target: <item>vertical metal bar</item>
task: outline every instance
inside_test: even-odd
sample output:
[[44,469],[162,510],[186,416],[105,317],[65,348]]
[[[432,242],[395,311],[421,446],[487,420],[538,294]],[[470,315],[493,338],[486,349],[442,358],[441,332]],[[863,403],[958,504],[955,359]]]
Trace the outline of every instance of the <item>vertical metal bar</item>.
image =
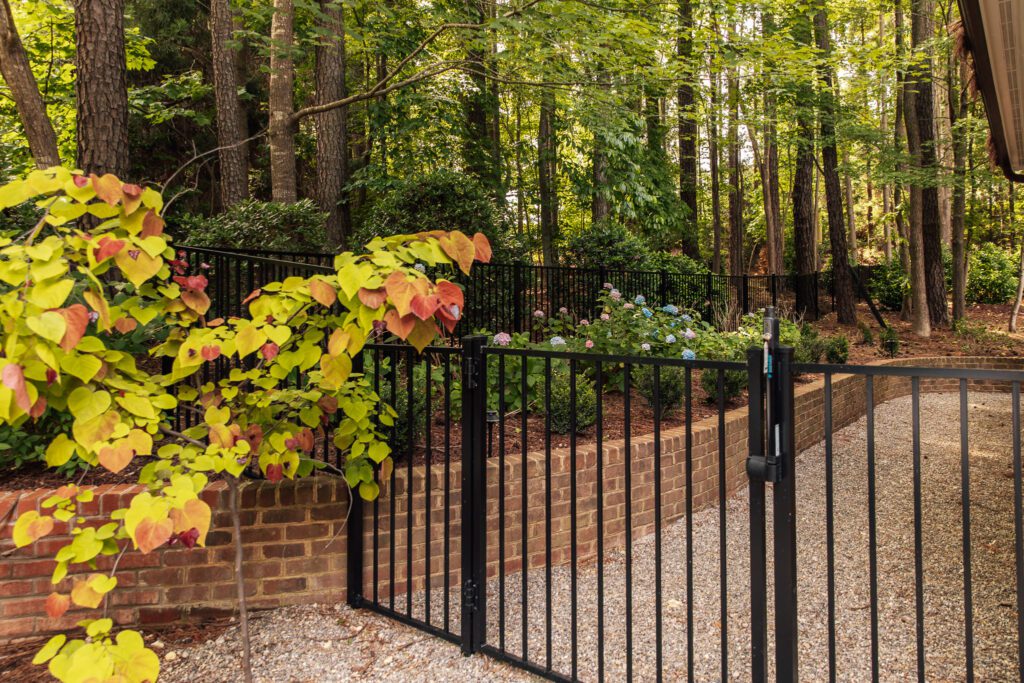
[[545,577],[545,623],[546,645],[545,654],[546,668],[551,671],[553,662],[552,623],[553,616],[552,601],[553,594],[552,585],[552,481],[551,460],[551,392],[552,368],[551,357],[546,357],[545,362],[545,391],[544,396],[545,418]]
[[529,659],[528,641],[529,629],[529,590],[528,523],[529,519],[528,494],[528,359],[525,353],[521,356],[520,377],[520,441],[521,451],[520,455],[521,463],[521,558],[522,568],[521,577],[522,621],[521,625],[522,657],[525,661]]
[[[389,502],[389,609],[394,610],[396,574],[395,575],[396,563],[395,555],[396,545],[396,499],[397,467],[393,467],[391,476]],[[399,357],[397,351],[389,353],[390,367],[391,405],[397,409],[398,381],[397,369]],[[397,437],[394,446],[398,449]]]
[[969,432],[967,382],[966,378],[961,378],[959,386],[960,414],[961,485],[962,501],[962,541],[964,584],[964,618],[966,681],[970,683],[974,682],[974,640],[971,531],[970,500],[970,476],[968,430]]
[[486,410],[486,358],[483,352],[486,336],[467,336],[462,339],[463,360],[462,469],[461,509],[462,541],[462,651],[468,655],[479,650],[485,642],[486,630],[486,461],[485,438]]
[[505,569],[506,553],[505,528],[507,523],[505,509],[506,488],[505,457],[506,444],[505,439],[505,418],[506,408],[505,385],[506,378],[505,355],[500,353],[497,358],[498,362],[498,378],[497,382],[498,402],[499,455],[499,490],[498,497],[499,513],[498,517],[499,537],[499,615],[499,650],[505,652]]
[[[362,600],[363,578],[363,497],[354,491],[350,491],[351,506],[349,512],[346,532],[347,536],[347,602],[349,606],[360,607]],[[358,352],[353,359],[353,371],[357,373],[363,373],[363,352]]]
[[[373,578],[372,599],[375,604],[379,604],[379,554],[380,532],[379,519],[380,497],[379,495],[374,499],[373,506]],[[381,353],[379,348],[374,348],[373,353],[373,381],[374,391],[379,398],[381,394],[380,384],[381,376]],[[393,494],[393,490],[389,487],[389,497]]]
[[577,539],[577,441],[576,437],[577,427],[577,361],[573,358],[570,362],[570,530],[571,613],[571,636],[572,680],[578,680],[578,590],[577,559],[578,554]]
[[778,680],[798,683],[798,645],[796,503],[794,411],[794,382],[792,373],[793,349],[789,347],[778,347],[774,358],[777,362],[772,403],[773,411],[778,417],[777,423],[773,418],[774,429],[778,430],[778,447],[781,454],[782,478],[773,488],[775,578],[775,607],[776,669]]
[[1014,480],[1014,503],[1016,579],[1017,632],[1018,640],[1018,679],[1024,683],[1024,538],[1021,531],[1024,520],[1024,505],[1022,505],[1022,474],[1020,400],[1020,382],[1013,382],[1011,391],[1012,395],[1012,441]]
[[598,683],[603,683],[604,679],[604,564],[603,560],[604,546],[603,480],[604,474],[603,467],[604,463],[603,428],[603,388],[604,382],[602,361],[598,360],[595,367],[596,409],[596,440],[597,532],[596,536],[597,550],[597,610]]
[[917,659],[917,676],[919,683],[925,683],[925,639],[922,528],[921,454],[920,419],[920,377],[912,377],[912,432],[913,478],[914,540],[915,584],[916,649]]
[[625,612],[626,630],[626,680],[632,680],[633,653],[633,639],[632,616],[633,608],[632,579],[632,558],[633,554],[632,535],[632,492],[631,471],[632,467],[631,450],[631,374],[632,366],[627,363],[624,367],[624,447],[623,451],[625,498],[625,572],[626,608]]
[[412,347],[408,347],[405,354],[407,419],[406,438],[407,473],[406,490],[406,593],[406,613],[411,619],[412,615],[413,579],[413,557],[414,553],[413,536],[414,504],[415,500],[414,491],[414,467],[413,463],[415,444],[415,427],[416,423],[414,409],[415,400],[414,385],[414,374],[416,363]]
[[451,403],[452,379],[451,353],[444,353],[444,413],[445,417],[444,450],[444,577],[444,632],[450,632],[451,547],[451,437],[452,407]]
[[872,375],[865,378],[866,384],[867,457],[869,534],[869,588],[871,663],[872,681],[878,682],[879,676],[878,592],[877,569],[877,530],[874,425],[874,388]]
[[725,370],[720,368],[718,372],[717,383],[718,441],[719,545],[720,623],[721,675],[723,682],[729,678],[728,639],[728,577],[727,520],[726,443],[725,399]]
[[826,487],[826,533],[828,612],[828,667],[830,683],[835,683],[836,677],[835,581],[834,491],[833,466],[833,396],[832,373],[826,373],[824,379],[824,424]]
[[687,680],[693,682],[695,673],[694,650],[694,631],[693,627],[694,615],[693,544],[693,496],[692,491],[693,477],[692,400],[692,369],[687,365],[685,377],[685,477],[686,573],[686,612],[687,634]]
[[425,436],[424,487],[424,547],[425,551],[424,604],[424,620],[427,624],[431,624],[431,531],[432,475],[431,468],[433,456],[432,441],[433,406],[433,385],[431,356],[429,352],[424,354],[423,361],[425,376]]
[[[751,678],[753,683],[764,683],[767,679],[767,567],[766,560],[767,550],[765,520],[766,514],[765,483],[762,478],[749,477],[749,502],[751,581]],[[750,456],[765,456],[762,371],[764,350],[760,348],[753,348],[748,351],[748,384],[749,388],[748,419],[748,451]],[[687,492],[689,498],[690,480],[689,411],[690,393],[687,387],[687,464]],[[688,595],[692,596],[692,582],[689,578],[692,555],[690,551],[691,540],[688,529]],[[688,631],[692,631],[691,619],[688,614]],[[689,666],[690,676],[692,681],[692,665]],[[689,527],[690,509],[687,513]],[[692,648],[690,654],[692,660]]]
[[663,675],[663,653],[662,632],[663,610],[662,581],[662,570],[661,487],[662,483],[661,460],[662,451],[661,446],[661,378],[659,365],[653,365],[653,372],[654,446],[654,514],[655,536],[655,632],[656,654],[656,679],[660,681]]

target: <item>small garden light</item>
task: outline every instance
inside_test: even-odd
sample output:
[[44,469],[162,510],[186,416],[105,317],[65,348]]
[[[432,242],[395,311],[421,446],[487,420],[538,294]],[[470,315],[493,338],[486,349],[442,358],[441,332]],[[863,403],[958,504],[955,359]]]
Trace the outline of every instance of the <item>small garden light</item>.
[[495,410],[488,410],[486,415],[487,431],[487,456],[488,458],[492,456],[493,446],[493,434],[494,426],[499,422],[499,413]]

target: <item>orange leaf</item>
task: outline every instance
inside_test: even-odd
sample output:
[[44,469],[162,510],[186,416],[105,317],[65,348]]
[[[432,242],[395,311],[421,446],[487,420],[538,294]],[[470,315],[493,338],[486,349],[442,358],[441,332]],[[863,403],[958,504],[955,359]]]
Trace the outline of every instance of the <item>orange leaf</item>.
[[62,616],[68,610],[71,601],[70,597],[56,592],[52,592],[45,602],[45,610],[48,616],[52,619],[56,619]]
[[108,306],[106,301],[102,295],[92,290],[88,289],[83,292],[83,297],[92,309],[98,314],[100,323],[102,324],[104,330],[109,329],[110,325],[110,315]]
[[65,334],[60,343],[60,347],[66,352],[68,352],[75,347],[84,335],[89,321],[89,313],[87,308],[81,304],[74,304],[66,308],[56,310],[64,319],[66,323],[66,329]]
[[324,306],[329,308],[337,301],[337,293],[334,287],[325,281],[320,279],[312,279],[309,284],[312,297],[318,302]]
[[77,606],[89,608],[97,608],[103,599],[103,595],[93,589],[88,580],[81,579],[75,581],[71,593],[71,598]]
[[139,186],[135,184],[124,184],[122,190],[124,197],[123,205],[125,214],[131,214],[141,205],[143,189]]
[[241,302],[243,306],[261,295],[262,292],[261,289],[255,289]]
[[192,289],[187,289],[182,292],[181,297],[182,301],[191,309],[200,315],[204,315],[209,310],[211,303],[209,296],[205,292]]
[[445,280],[439,280],[436,284],[436,292],[442,304],[448,306],[453,304],[458,306],[461,310],[464,305],[464,295],[462,289],[452,282]]
[[169,515],[173,525],[173,533],[186,532],[194,528],[199,532],[196,543],[201,546],[205,546],[205,539],[211,525],[211,511],[209,506],[203,501],[199,499],[192,499],[185,502],[181,509],[175,508],[170,510]]
[[98,241],[98,246],[94,251],[94,257],[97,263],[101,263],[121,251],[124,247],[126,243],[122,240],[112,238],[108,236],[105,236]]
[[157,521],[147,517],[141,520],[136,527],[134,536],[137,546],[142,553],[146,554],[159,547],[168,541],[173,531],[173,522],[168,518]]
[[48,402],[44,396],[39,396],[28,412],[29,416],[34,419],[39,418],[45,411]]
[[447,236],[442,236],[439,240],[440,245],[447,255],[458,264],[461,270],[468,275],[476,252],[476,248],[473,241],[460,231],[456,230],[451,232]]
[[143,222],[143,227],[140,236],[143,239],[150,236],[158,236],[162,234],[164,230],[165,222],[163,218],[156,214],[153,210],[149,210],[144,217]]
[[358,295],[359,300],[367,307],[374,310],[378,309],[387,300],[387,293],[384,288],[372,289],[360,288]]
[[3,384],[14,393],[16,404],[21,410],[27,413],[31,409],[32,405],[27,389],[23,369],[20,365],[12,363],[5,366],[0,374]]
[[437,336],[438,330],[433,320],[416,321],[413,329],[405,339],[420,352]]
[[120,318],[114,323],[114,327],[123,334],[127,334],[133,331],[137,326],[137,322],[134,318],[127,317]]
[[279,353],[279,346],[275,343],[269,342],[260,347],[260,352],[263,358],[268,362],[274,359]]
[[490,262],[492,255],[492,250],[488,238],[483,234],[477,231],[472,239],[476,251],[475,256],[477,261],[484,263]]
[[135,452],[131,445],[124,443],[114,446],[106,446],[100,450],[98,456],[100,464],[112,473],[117,473],[124,469],[133,459]]
[[221,351],[219,345],[207,345],[202,347],[201,354],[204,360],[209,361],[213,361],[221,355]]
[[406,339],[411,332],[416,324],[417,320],[415,316],[411,314],[404,316],[400,316],[396,310],[393,309],[386,312],[384,319],[389,331],[401,339]]
[[267,480],[273,483],[280,482],[283,478],[283,464],[268,464],[266,468],[266,476]]
[[389,276],[385,282],[385,289],[400,316],[406,316],[410,311],[410,307],[412,299],[417,293],[413,283],[409,281],[408,277],[405,272],[396,270]]
[[115,176],[109,173],[99,177],[94,174],[89,175],[98,198],[112,206],[117,204],[123,197],[122,182]]
[[411,312],[422,320],[426,320],[432,317],[440,304],[439,298],[435,295],[424,296],[418,294],[412,299],[411,306]]

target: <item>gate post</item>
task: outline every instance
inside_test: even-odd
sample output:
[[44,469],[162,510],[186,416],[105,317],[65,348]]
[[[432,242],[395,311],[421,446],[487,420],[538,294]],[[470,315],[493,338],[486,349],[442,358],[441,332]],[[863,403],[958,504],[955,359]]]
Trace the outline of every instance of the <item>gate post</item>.
[[752,470],[751,465],[757,459],[763,459],[765,451],[764,426],[764,401],[762,377],[764,362],[764,348],[748,348],[748,470],[749,476],[750,544],[751,632],[751,683],[764,683],[767,679],[766,655],[767,651],[767,593],[765,480]]
[[462,337],[462,453],[461,516],[462,534],[461,545],[462,591],[461,646],[463,654],[473,654],[483,646],[485,639],[486,615],[486,544],[487,522],[486,497],[486,458],[485,445],[486,423],[486,361],[483,350],[487,337],[480,335]]
[[749,277],[745,272],[742,276],[741,286],[742,294],[742,308],[743,314],[747,314],[750,312],[749,299]]
[[779,347],[776,352],[777,367],[775,371],[776,378],[771,387],[773,414],[770,420],[768,437],[770,453],[776,454],[780,477],[773,487],[775,598],[775,644],[777,680],[798,683],[797,556],[796,517],[794,380],[792,375],[793,347]]
[[[347,543],[347,581],[346,585],[347,597],[347,604],[352,607],[360,607],[363,596],[362,592],[364,568],[363,563],[363,503],[362,496],[354,489],[350,488],[349,493],[351,500],[350,510],[346,525]],[[364,370],[363,354],[360,350],[353,359],[352,371],[361,374]]]

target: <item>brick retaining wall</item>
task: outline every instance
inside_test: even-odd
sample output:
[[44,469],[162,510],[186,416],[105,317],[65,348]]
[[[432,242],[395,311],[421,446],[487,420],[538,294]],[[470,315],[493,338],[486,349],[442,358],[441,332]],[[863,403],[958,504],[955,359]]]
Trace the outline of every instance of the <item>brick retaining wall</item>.
[[[343,524],[348,498],[337,479],[319,478],[279,484],[252,482],[242,488],[242,517],[247,589],[255,608],[343,600],[346,586],[346,540]],[[220,482],[203,494],[216,512],[206,549],[163,548],[147,556],[128,552],[121,562],[111,615],[120,623],[164,624],[186,619],[200,620],[233,612],[232,551],[226,487]],[[0,641],[66,629],[86,612],[70,612],[58,621],[44,615],[42,602],[51,591],[52,553],[67,540],[55,534],[31,547],[18,550],[0,562]],[[623,546],[626,526],[625,445],[622,439],[606,442],[602,456],[605,550]],[[595,557],[597,530],[597,452],[593,445],[576,449],[577,556],[582,561]],[[654,531],[654,437],[650,435],[631,439],[631,519],[634,539]],[[717,502],[719,493],[718,416],[693,424],[693,507],[695,511]],[[571,456],[568,448],[556,448],[550,460],[552,564],[570,561]],[[668,523],[685,516],[685,428],[675,428],[661,434],[662,523]],[[532,568],[546,565],[545,460],[542,452],[527,454],[527,564]],[[505,454],[505,570],[510,573],[522,568],[522,456]],[[822,380],[796,386],[796,444],[800,451],[822,440],[824,425]],[[444,466],[435,463],[430,469],[430,578],[435,591],[444,582]],[[725,481],[727,494],[745,484],[744,464],[747,453],[746,407],[725,414]],[[836,430],[857,420],[865,413],[865,377],[836,374],[833,378],[833,425]],[[426,573],[425,466],[413,467],[413,588],[422,590]],[[399,465],[395,485],[395,594],[406,592],[407,469]],[[455,461],[450,466],[449,582],[457,594],[459,572],[461,468]],[[488,574],[498,574],[499,462],[495,457],[488,460]],[[903,359],[886,362],[893,365],[1024,370],[1024,359],[950,358]],[[378,505],[378,593],[389,595],[389,493],[385,489]],[[108,512],[143,489],[130,486],[100,486],[86,516]],[[19,513],[36,507],[51,491],[0,492],[0,520],[15,503]],[[873,382],[876,405],[910,393],[909,379],[878,376]],[[373,590],[373,505],[365,505],[364,595]],[[958,380],[921,379],[922,392],[956,391]],[[1007,390],[997,382],[970,382],[971,391]],[[9,523],[0,536],[0,553],[11,547]],[[109,567],[110,558],[103,558],[99,568]]]

